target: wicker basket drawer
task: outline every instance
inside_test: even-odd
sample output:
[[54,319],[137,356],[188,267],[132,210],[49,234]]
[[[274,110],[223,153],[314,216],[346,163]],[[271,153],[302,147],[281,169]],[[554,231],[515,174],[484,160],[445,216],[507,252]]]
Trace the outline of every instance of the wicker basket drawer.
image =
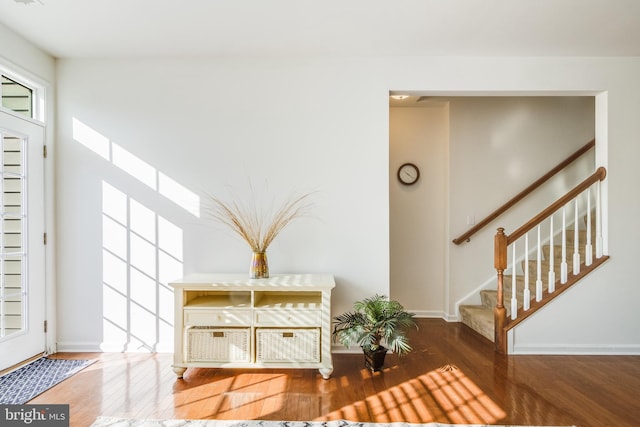
[[184,309],[184,324],[188,326],[251,326],[251,310],[222,310]]
[[214,328],[203,326],[190,327],[186,331],[186,362],[251,362],[250,341],[250,328]]
[[320,328],[292,329],[272,329],[258,328],[256,331],[256,344],[257,348],[256,361],[261,362],[320,362]]

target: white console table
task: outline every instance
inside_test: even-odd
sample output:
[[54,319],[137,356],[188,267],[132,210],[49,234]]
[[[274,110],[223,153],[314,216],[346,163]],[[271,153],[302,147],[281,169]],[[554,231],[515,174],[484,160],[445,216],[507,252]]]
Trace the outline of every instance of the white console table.
[[329,378],[333,370],[331,351],[331,291],[336,285],[331,274],[277,274],[265,279],[249,279],[247,274],[192,274],[169,284],[174,288],[175,311],[174,362],[172,366],[179,379],[189,367],[230,368],[317,368],[325,379]]

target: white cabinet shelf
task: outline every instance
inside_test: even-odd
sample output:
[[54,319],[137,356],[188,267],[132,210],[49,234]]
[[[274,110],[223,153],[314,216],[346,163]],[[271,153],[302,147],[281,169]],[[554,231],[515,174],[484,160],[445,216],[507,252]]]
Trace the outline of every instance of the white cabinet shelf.
[[275,275],[267,279],[248,279],[245,274],[193,274],[169,284],[174,288],[175,311],[175,336],[173,369],[180,379],[188,367],[233,368],[317,368],[325,379],[332,374],[330,301],[335,282],[333,276],[328,274],[289,274]]

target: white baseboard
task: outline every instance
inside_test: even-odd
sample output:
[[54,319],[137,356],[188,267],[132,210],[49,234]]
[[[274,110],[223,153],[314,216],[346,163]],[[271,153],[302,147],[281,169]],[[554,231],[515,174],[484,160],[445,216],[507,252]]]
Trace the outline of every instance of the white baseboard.
[[58,352],[103,352],[100,346],[100,343],[90,342],[58,342],[56,346]]
[[415,317],[420,318],[444,318],[445,313],[441,311],[419,310],[408,310],[406,311],[411,312],[415,314]]
[[57,352],[109,352],[118,353],[122,352],[137,353],[149,353],[153,352],[166,353],[173,353],[174,349],[173,346],[161,345],[152,351],[146,348],[133,348],[129,346],[118,343],[81,342],[57,342]]
[[406,310],[415,313],[415,318],[440,318],[448,322],[456,322],[460,320],[457,314],[449,314],[442,311],[415,310]]
[[511,355],[640,355],[640,345],[582,345],[578,344],[574,345],[557,344],[527,345],[517,345],[517,343],[509,353]]

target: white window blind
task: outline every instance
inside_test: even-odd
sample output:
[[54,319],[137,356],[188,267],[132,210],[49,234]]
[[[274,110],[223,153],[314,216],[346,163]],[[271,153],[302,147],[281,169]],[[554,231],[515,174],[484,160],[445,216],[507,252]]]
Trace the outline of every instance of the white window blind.
[[2,106],[26,117],[33,118],[33,90],[2,74],[1,81],[1,90]]
[[24,139],[2,132],[2,148],[0,152],[2,169],[0,184],[2,195],[0,210],[1,219],[0,230],[0,338],[22,330],[24,323],[24,301],[25,297],[24,280],[25,255],[23,242],[25,221],[25,209],[23,195],[24,191]]

